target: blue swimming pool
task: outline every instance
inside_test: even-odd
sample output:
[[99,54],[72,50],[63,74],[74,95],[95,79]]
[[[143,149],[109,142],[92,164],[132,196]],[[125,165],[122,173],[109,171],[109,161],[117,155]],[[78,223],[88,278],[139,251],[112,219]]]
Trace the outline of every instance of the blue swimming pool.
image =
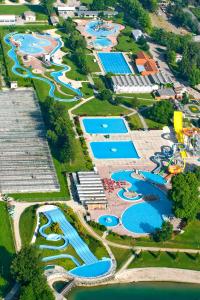
[[113,227],[118,225],[119,223],[119,218],[113,215],[103,215],[99,217],[98,222],[102,225],[106,226],[107,227]]
[[124,56],[123,53],[119,52],[99,52],[98,55],[104,70],[106,73],[110,72],[116,74],[130,74],[132,73],[131,69],[126,61]]
[[83,118],[83,124],[86,132],[90,134],[123,134],[128,132],[125,122],[123,118]]
[[105,259],[101,261],[96,262],[98,263],[87,265],[85,265],[75,268],[68,273],[70,274],[77,277],[94,278],[99,277],[108,273],[111,268],[112,264],[110,259]]
[[139,159],[139,156],[135,147],[132,141],[114,141],[110,142],[91,142],[90,145],[92,151],[95,158],[100,159]]
[[20,51],[26,54],[36,54],[43,53],[45,52],[44,47],[47,46],[51,45],[51,42],[47,39],[44,38],[44,36],[41,36],[41,39],[39,36],[37,37],[31,34],[15,34],[14,36],[14,40],[20,44],[19,48],[19,52]]
[[99,48],[106,48],[112,45],[112,44],[111,40],[105,37],[98,37],[100,38],[96,38],[93,42],[94,47]]
[[166,179],[161,176],[162,175],[151,173],[153,172],[142,171],[138,172],[146,178],[146,179],[158,184],[161,184],[162,185],[167,183]]
[[86,32],[92,36],[101,37],[110,36],[108,35],[113,35],[119,32],[119,25],[117,24],[105,22],[101,23],[103,22],[99,20],[95,21],[92,21],[87,24],[85,30],[86,28]]
[[[160,228],[163,222],[163,215],[168,216],[172,214],[171,207],[171,203],[168,199],[165,193],[148,181],[141,180],[135,177],[133,172],[129,170],[121,170],[123,171],[116,172],[112,174],[112,179],[116,181],[125,181],[131,184],[129,190],[143,195],[143,197],[148,196],[152,196],[154,199],[150,201],[144,201],[133,205],[124,211],[121,217],[121,221],[124,227],[129,231],[134,233],[141,234],[152,233],[156,228]],[[127,200],[121,192],[121,198]]]

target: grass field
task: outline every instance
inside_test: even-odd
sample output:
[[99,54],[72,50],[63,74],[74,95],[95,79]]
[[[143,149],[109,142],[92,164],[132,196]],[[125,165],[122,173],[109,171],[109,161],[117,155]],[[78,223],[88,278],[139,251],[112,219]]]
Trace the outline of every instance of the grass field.
[[87,64],[89,67],[91,72],[99,72],[101,71],[97,62],[93,61],[95,60],[95,57],[92,55],[87,55],[85,56]]
[[1,15],[6,14],[10,14],[12,11],[12,14],[19,15],[23,14],[26,11],[31,11],[36,13],[36,19],[39,20],[47,20],[48,18],[47,14],[46,14],[44,9],[42,6],[38,5],[30,5],[26,4],[28,5],[0,5],[0,13]]
[[36,224],[36,210],[38,206],[36,205],[32,206],[31,206],[25,209],[20,218],[19,226],[20,232],[21,241],[23,246],[28,245],[29,245],[32,239],[34,232]]
[[118,271],[129,258],[133,253],[134,252],[130,249],[122,249],[111,247],[111,250],[113,254],[115,257],[117,264],[117,269]]
[[128,110],[116,105],[113,105],[107,101],[103,101],[96,99],[92,99],[92,100],[84,104],[72,112],[77,115],[97,116],[115,116],[127,114],[127,113],[131,111]]
[[11,227],[11,223],[9,217],[6,207],[6,203],[0,202],[0,216],[1,214],[0,221],[0,298],[3,297],[8,290],[11,286],[12,284],[12,280],[10,272],[10,266],[12,259],[13,254],[14,256],[15,251],[14,244]]
[[200,266],[199,261],[200,261],[199,256],[196,256],[196,254],[183,253],[165,252],[159,252],[143,251],[140,256],[132,261],[128,268],[137,268],[156,267],[160,267],[177,268],[195,270],[200,270]]
[[136,54],[141,50],[139,46],[134,40],[131,33],[132,29],[128,26],[126,26],[126,28],[122,31],[118,37],[118,43],[115,48],[118,51],[126,52],[130,52],[134,54]]
[[139,117],[138,114],[135,114],[129,117],[128,118],[127,120],[129,125],[131,129],[132,130],[143,129],[143,126]]

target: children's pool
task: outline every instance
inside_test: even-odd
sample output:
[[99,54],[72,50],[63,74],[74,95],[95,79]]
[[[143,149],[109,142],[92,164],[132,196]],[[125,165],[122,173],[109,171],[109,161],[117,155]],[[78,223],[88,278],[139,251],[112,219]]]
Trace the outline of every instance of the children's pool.
[[93,42],[94,47],[99,48],[106,48],[112,46],[112,44],[111,40],[105,37],[98,37],[100,38],[96,38]]
[[124,134],[128,132],[128,131],[127,127],[123,118],[83,118],[83,124],[86,132],[90,134]]
[[98,55],[104,70],[106,73],[110,72],[116,74],[132,74],[132,71],[125,59],[123,53],[119,52],[99,52]]
[[119,25],[117,24],[112,23],[104,22],[97,20],[99,21],[93,21],[89,22],[86,26],[86,32],[92,36],[101,37],[103,37],[116,34],[119,32]]
[[107,227],[114,227],[118,225],[119,223],[119,218],[113,215],[103,215],[99,217],[98,222],[102,225],[106,226]]
[[132,141],[114,141],[110,142],[91,142],[90,145],[92,151],[95,158],[98,159],[138,159],[140,158],[134,145]]

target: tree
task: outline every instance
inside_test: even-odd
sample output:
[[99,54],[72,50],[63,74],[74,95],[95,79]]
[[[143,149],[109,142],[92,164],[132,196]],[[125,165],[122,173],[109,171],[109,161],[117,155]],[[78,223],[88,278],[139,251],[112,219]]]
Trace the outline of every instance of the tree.
[[108,101],[112,100],[112,93],[109,89],[106,89],[102,90],[100,94],[100,98],[103,100],[107,100]]
[[187,93],[184,93],[183,96],[182,100],[182,104],[186,105],[187,104],[189,103],[189,97]]
[[161,229],[157,229],[153,235],[153,239],[157,242],[166,241],[171,239],[172,238],[173,228],[172,224],[169,222],[165,222],[167,221],[163,222]]
[[168,50],[166,54],[167,60],[167,61],[170,65],[174,65],[176,62],[176,52],[173,50]]
[[148,117],[154,121],[164,124],[169,125],[171,122],[172,117],[174,112],[173,105],[170,101],[166,100],[162,101],[160,101],[156,103],[150,108],[147,111],[147,117]]
[[172,188],[169,192],[169,196],[172,201],[172,203],[173,211],[176,217],[180,218],[184,218],[188,220],[190,220],[195,219],[200,210],[200,205],[199,190],[200,182],[198,179],[198,172],[197,170],[197,175],[193,172],[185,172],[187,173],[177,175],[172,178]]
[[47,14],[48,15],[50,16],[52,14],[53,10],[53,6],[54,0],[41,0],[41,4],[44,8]]
[[41,259],[36,248],[32,246],[23,247],[13,260],[11,267],[11,272],[16,281],[20,283],[21,287],[20,300],[54,300],[54,297],[49,287],[48,287],[46,279],[43,274],[43,268],[41,263]]
[[11,266],[11,272],[15,279],[22,284],[26,285],[33,281],[37,276],[41,275],[42,269],[39,256],[38,253],[34,247],[31,247],[27,246],[29,247],[24,247],[17,255],[14,259]]

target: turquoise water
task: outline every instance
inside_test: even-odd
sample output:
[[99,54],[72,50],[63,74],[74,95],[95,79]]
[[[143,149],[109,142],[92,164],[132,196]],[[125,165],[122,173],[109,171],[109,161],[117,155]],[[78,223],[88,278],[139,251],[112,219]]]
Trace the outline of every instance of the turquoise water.
[[119,218],[115,216],[111,215],[102,215],[98,220],[98,222],[102,225],[109,227],[113,227],[118,225],[119,223]]
[[101,287],[86,289],[82,288],[74,290],[68,297],[68,300],[99,300],[106,299],[113,300],[155,300],[200,300],[200,285],[168,283],[137,283],[130,285],[122,285]]
[[167,182],[161,175],[146,171],[140,171],[140,175],[141,173],[146,179],[161,185],[166,184]]
[[123,118],[84,118],[83,120],[83,124],[86,132],[90,134],[119,134],[126,133],[129,131],[128,130],[125,123]]
[[86,26],[86,32],[91,35],[94,36],[99,37],[103,37],[115,34],[119,31],[119,25],[117,24],[106,23],[107,30],[106,30],[102,27],[97,27],[102,24],[101,21],[90,21]]
[[94,157],[98,159],[131,159],[131,158],[135,159],[139,159],[139,157],[135,147],[132,141],[114,141],[110,142],[91,142],[90,144]]
[[[51,72],[50,74],[54,79],[58,83],[65,87],[70,89],[78,95],[71,99],[65,99],[57,97],[56,97],[54,93],[55,89],[55,84],[50,80],[46,78],[41,77],[38,75],[34,75],[29,69],[22,66],[21,65],[18,59],[16,52],[16,46],[15,46],[9,41],[12,36],[15,40],[15,36],[16,36],[21,39],[24,37],[25,41],[22,45],[23,49],[23,52],[28,53],[31,51],[35,52],[39,51],[39,53],[46,42],[46,39],[38,38],[36,38],[40,41],[38,46],[36,45],[35,44],[35,40],[33,36],[29,34],[24,34],[8,33],[4,38],[5,43],[9,45],[11,48],[8,52],[8,56],[13,60],[14,64],[12,67],[12,72],[15,74],[24,78],[30,78],[39,80],[45,82],[49,85],[49,96],[53,98],[57,101],[68,102],[76,101],[81,98],[82,94],[80,90],[78,89],[73,88],[71,84],[65,83],[60,80],[59,77],[66,72],[69,71],[69,67],[65,65],[61,64],[58,64],[51,62],[52,64],[63,68],[63,69],[64,70]],[[52,52],[51,55],[53,55],[56,51],[62,47],[62,43],[60,39],[56,39],[58,44]],[[31,48],[30,39],[30,35],[31,37],[34,45],[32,50],[29,48]],[[23,74],[16,69],[20,69],[25,72]],[[25,37],[28,36],[27,38]]]
[[[53,243],[54,241],[62,239],[66,242],[60,247],[52,245],[41,245],[40,248],[45,249],[57,250],[65,248],[68,246],[68,242],[74,249],[83,262],[85,264],[81,265],[78,259],[72,256],[67,254],[63,254],[48,256],[41,260],[46,262],[64,258],[71,259],[77,267],[68,272],[74,276],[91,278],[96,277],[103,276],[108,273],[111,269],[112,264],[110,258],[105,258],[99,261],[89,248],[87,244],[83,241],[74,227],[70,224],[61,210],[55,206],[51,207],[53,208],[47,211],[43,212],[49,222],[40,227],[39,231],[42,236]],[[64,234],[46,234],[45,231],[52,223],[58,223],[63,233]]]
[[134,233],[143,234],[150,233],[154,232],[156,228],[161,228],[163,221],[163,215],[167,216],[171,215],[171,203],[168,199],[165,193],[158,188],[150,182],[139,179],[134,177],[134,173],[129,170],[122,170],[124,171],[119,171],[112,174],[111,178],[116,181],[125,181],[131,184],[127,191],[138,193],[138,198],[136,197],[130,199],[125,196],[125,190],[121,189],[118,194],[119,197],[125,200],[130,200],[132,201],[137,200],[143,196],[140,195],[146,196],[151,195],[156,198],[156,200],[150,201],[144,201],[133,205],[126,209],[123,213],[121,217],[121,221],[124,227],[129,231]]
[[97,47],[105,48],[111,46],[112,44],[111,40],[105,37],[98,37],[100,38],[96,38],[93,42],[93,44],[96,48]]
[[43,38],[36,37],[31,34],[15,34],[14,39],[15,41],[20,43],[19,50],[27,54],[37,54],[45,52],[44,47],[46,46],[50,46],[51,44],[52,43],[48,40]]
[[132,72],[128,64],[125,59],[123,54],[120,52],[99,52],[98,55],[105,72],[110,72],[114,74],[131,74]]

